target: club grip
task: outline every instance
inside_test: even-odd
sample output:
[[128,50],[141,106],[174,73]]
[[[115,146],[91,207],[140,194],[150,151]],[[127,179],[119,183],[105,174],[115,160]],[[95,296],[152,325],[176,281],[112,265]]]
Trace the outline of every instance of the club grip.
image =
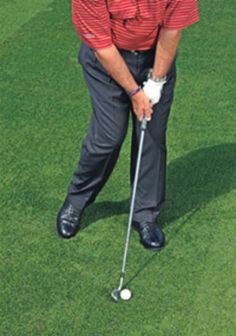
[[145,130],[147,126],[147,120],[145,117],[142,121],[141,126],[141,130]]

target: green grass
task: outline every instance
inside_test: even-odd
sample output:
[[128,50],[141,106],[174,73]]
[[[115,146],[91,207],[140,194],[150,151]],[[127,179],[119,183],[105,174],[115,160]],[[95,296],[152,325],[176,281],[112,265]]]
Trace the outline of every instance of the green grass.
[[200,0],[201,22],[185,31],[178,56],[178,79],[174,103],[170,117],[168,131],[168,158],[167,203],[159,221],[169,242],[163,252],[154,254],[141,248],[136,231],[132,234],[127,269],[127,284],[134,294],[132,301],[115,304],[111,299],[110,292],[118,283],[128,216],[130,129],[124,143],[116,169],[94,204],[87,209],[83,218],[83,230],[71,241],[59,240],[55,232],[55,219],[80,154],[80,148],[88,126],[90,114],[90,101],[76,57],[79,46],[79,41],[72,27],[70,1],[3,1],[0,5],[4,26],[1,42],[1,167],[1,191],[0,196],[1,244],[0,335],[15,336],[35,335],[86,336],[157,336],[235,336],[236,230],[236,197],[235,88],[234,39],[236,32],[234,21],[235,1]]
[[[16,40],[18,37],[20,32],[19,31],[22,25],[33,19],[38,13],[44,10],[51,10],[52,8],[48,6],[54,0],[15,0],[11,1],[5,0],[1,0],[0,7],[0,16],[1,28],[0,43],[6,40],[11,37],[16,33]],[[24,33],[24,29],[23,29],[21,33]]]

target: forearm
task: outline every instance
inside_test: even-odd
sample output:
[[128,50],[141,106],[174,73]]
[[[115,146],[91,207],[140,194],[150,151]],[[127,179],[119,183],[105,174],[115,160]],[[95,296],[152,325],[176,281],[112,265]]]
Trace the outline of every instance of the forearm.
[[181,37],[182,30],[168,29],[162,28],[160,31],[158,39],[153,70],[152,74],[156,77],[164,77],[167,73],[174,59]]
[[119,85],[123,87],[126,92],[132,92],[138,86],[128,68],[124,60],[117,49],[113,44],[112,46],[107,48],[101,49],[97,49],[95,52],[97,58],[101,63],[103,66],[111,76]]

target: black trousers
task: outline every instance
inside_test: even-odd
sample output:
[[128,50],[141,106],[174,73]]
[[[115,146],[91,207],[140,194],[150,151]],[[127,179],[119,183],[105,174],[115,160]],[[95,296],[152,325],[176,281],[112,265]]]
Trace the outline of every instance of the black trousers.
[[[140,123],[136,118],[132,110],[131,101],[126,93],[109,75],[97,59],[92,49],[82,43],[79,54],[79,61],[82,66],[86,82],[91,96],[92,108],[90,123],[87,134],[83,141],[79,160],[68,188],[68,198],[77,209],[82,210],[94,201],[109,177],[117,161],[122,144],[127,132],[129,116],[131,114],[133,122],[130,175],[130,191],[132,190],[140,133]],[[164,204],[165,198],[166,149],[166,131],[168,118],[172,102],[176,77],[175,59],[167,75],[168,79],[163,89],[160,102],[154,106],[152,120],[148,122],[146,131],[134,212],[134,220],[139,221],[145,220],[152,221],[156,220]],[[138,84],[142,84],[146,78],[149,69],[153,67],[155,50],[153,49],[143,53],[138,53],[121,50],[120,52],[128,67]]]

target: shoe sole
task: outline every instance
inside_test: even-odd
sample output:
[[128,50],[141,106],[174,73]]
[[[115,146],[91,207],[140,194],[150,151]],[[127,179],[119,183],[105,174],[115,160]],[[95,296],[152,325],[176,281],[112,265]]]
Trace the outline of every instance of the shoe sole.
[[74,237],[75,237],[79,230],[74,234],[70,236],[64,236],[59,233],[58,229],[56,229],[56,233],[58,237],[62,240],[69,240]]
[[159,252],[164,249],[165,246],[160,247],[158,248],[154,248],[148,247],[143,244],[141,240],[140,241],[141,245],[147,250],[155,252]]

